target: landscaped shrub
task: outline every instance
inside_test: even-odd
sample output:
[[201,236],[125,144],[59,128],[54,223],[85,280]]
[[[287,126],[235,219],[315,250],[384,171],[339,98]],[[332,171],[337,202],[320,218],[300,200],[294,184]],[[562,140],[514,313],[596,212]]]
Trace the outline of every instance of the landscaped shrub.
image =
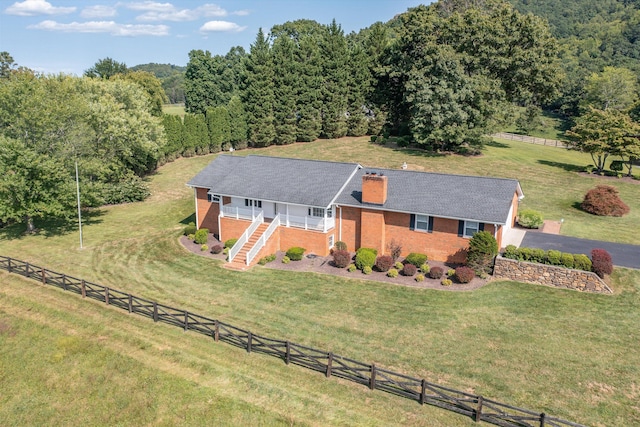
[[405,276],[410,277],[414,276],[417,272],[417,268],[415,265],[408,263],[406,264],[405,264],[403,268],[402,273]]
[[387,248],[391,257],[392,257],[394,261],[397,261],[400,256],[402,251],[402,247],[400,243],[393,239],[387,244]]
[[544,262],[546,258],[546,254],[544,250],[542,249],[537,248],[533,248],[532,250],[531,248],[531,256],[530,261],[533,262],[540,263],[544,263]]
[[224,242],[224,247],[227,248],[231,249],[234,246],[238,239],[236,238],[231,238],[233,239],[229,239]]
[[577,254],[575,255],[574,256],[574,268],[577,269],[585,271],[591,271],[592,269],[592,263],[588,256],[587,256],[583,254]]
[[427,255],[419,253],[410,253],[405,259],[405,263],[409,263],[414,265],[417,269],[419,267],[427,261]]
[[275,254],[271,254],[262,258],[258,261],[258,264],[262,265],[266,265],[266,264],[275,260],[276,259],[276,255]]
[[612,273],[613,269],[613,265],[611,256],[606,250],[602,249],[593,249],[591,252],[592,270],[601,278]]
[[209,245],[203,244],[201,247],[201,251],[207,251],[209,249],[208,246]]
[[443,286],[451,286],[453,282],[451,281],[453,280],[449,279],[445,278],[446,279],[442,279],[441,284]]
[[468,266],[474,269],[478,274],[481,272],[490,273],[492,269],[494,258],[498,252],[498,246],[495,238],[489,231],[479,231],[473,235],[469,242],[469,247],[467,255],[467,262]]
[[447,272],[447,277],[451,277],[455,275],[455,269],[448,269]]
[[195,237],[195,233],[193,234],[189,234],[188,237],[189,240],[193,241]]
[[475,276],[475,272],[472,268],[465,266],[460,266],[455,269],[455,276],[456,280],[460,283],[468,283],[472,281]]
[[363,274],[367,274],[367,275],[372,273],[372,268],[368,266],[364,266],[362,270]]
[[430,266],[426,263],[425,263],[420,266],[421,273],[428,274],[430,270]]
[[229,250],[229,248],[228,247],[224,247],[223,250],[223,254],[226,255],[228,254]]
[[544,223],[542,215],[538,212],[534,210],[528,209],[524,209],[518,213],[518,217],[517,221],[520,226],[527,228],[533,229],[537,229],[541,227]]
[[208,236],[209,230],[205,228],[203,228],[195,232],[194,238],[194,242],[201,245],[207,243]]
[[349,272],[353,272],[357,270],[357,266],[356,268],[355,264],[350,264],[347,268],[347,269]]
[[337,241],[334,246],[335,246],[335,249],[341,251],[347,251],[347,245],[345,242],[341,241]]
[[612,160],[610,166],[610,170],[611,170],[618,173],[622,172],[624,168],[624,162],[619,160]]
[[421,282],[425,280],[425,276],[422,274],[418,274],[417,276],[416,274],[415,281],[417,282]]
[[376,260],[377,252],[375,249],[367,248],[359,248],[356,254],[355,264],[358,269],[362,270],[365,266],[374,267]]
[[431,277],[433,279],[440,279],[443,275],[443,268],[442,268],[438,266],[434,266],[436,267],[432,267],[429,272],[429,277]]
[[381,255],[376,259],[376,263],[375,265],[377,270],[382,272],[386,272],[394,265],[394,261],[392,257],[389,255]]
[[218,244],[217,244],[213,246],[211,252],[213,254],[220,254],[223,250],[224,249],[222,245]]
[[335,250],[333,253],[333,257],[334,265],[339,268],[344,268],[348,266],[351,261],[352,255],[351,257],[351,253],[345,250]]
[[292,261],[300,261],[302,258],[306,249],[301,247],[291,247],[293,248],[289,248],[286,252],[286,256]]
[[193,234],[195,234],[197,230],[195,223],[191,222],[184,228],[183,234],[186,236]]
[[396,261],[394,265],[394,267],[398,270],[402,270],[404,266],[404,264],[402,262]]
[[517,259],[518,248],[514,245],[507,245],[502,255],[505,258],[513,259]]
[[284,256],[282,259],[282,263],[286,264],[290,263],[291,260],[290,259],[288,256]]
[[393,268],[387,272],[387,276],[392,278],[396,278],[398,275],[399,274],[397,269]]
[[581,205],[582,209],[590,213],[601,216],[609,216],[620,217],[630,212],[630,208],[619,198],[619,192],[615,187],[604,185],[598,185],[597,187],[588,191]]
[[562,254],[560,251],[554,250],[548,250],[546,256],[546,263],[552,265],[556,266],[561,265],[561,258]]
[[567,268],[574,268],[574,255],[569,253],[562,253],[560,263],[561,261],[561,265]]

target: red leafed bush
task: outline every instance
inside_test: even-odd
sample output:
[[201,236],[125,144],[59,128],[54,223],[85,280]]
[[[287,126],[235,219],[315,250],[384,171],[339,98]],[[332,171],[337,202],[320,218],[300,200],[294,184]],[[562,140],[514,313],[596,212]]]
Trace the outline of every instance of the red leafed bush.
[[595,188],[588,191],[581,205],[582,209],[590,213],[601,216],[611,216],[620,217],[630,212],[630,208],[620,199],[618,190],[614,187],[605,185],[600,185]]
[[402,273],[404,276],[411,277],[415,275],[417,271],[417,267],[415,265],[407,263],[408,264],[405,264],[403,268]]
[[456,280],[460,283],[469,283],[475,276],[475,272],[472,268],[465,266],[460,266],[455,269],[455,274]]
[[334,265],[339,268],[346,268],[351,262],[351,253],[345,250],[335,250],[333,253],[333,257]]
[[429,272],[429,276],[434,279],[440,279],[444,273],[444,271],[441,267],[437,266],[433,267],[432,267]]
[[394,267],[394,261],[391,255],[381,255],[376,259],[376,263],[375,265],[378,271],[385,272],[387,272],[393,265]]
[[606,250],[602,249],[593,249],[591,252],[592,265],[592,269],[599,277],[603,278],[605,274],[608,275],[612,273],[613,269],[613,265],[611,256]]

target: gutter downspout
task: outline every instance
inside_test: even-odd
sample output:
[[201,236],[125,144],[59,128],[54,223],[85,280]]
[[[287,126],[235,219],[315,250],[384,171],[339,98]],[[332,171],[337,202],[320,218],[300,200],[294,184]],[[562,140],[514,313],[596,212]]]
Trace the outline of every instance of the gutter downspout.
[[335,206],[340,210],[339,219],[339,240],[342,241],[342,210],[341,206],[337,205]]
[[195,214],[196,222],[196,226],[198,230],[199,228],[199,223],[198,208],[197,189],[196,187],[193,187],[194,193]]

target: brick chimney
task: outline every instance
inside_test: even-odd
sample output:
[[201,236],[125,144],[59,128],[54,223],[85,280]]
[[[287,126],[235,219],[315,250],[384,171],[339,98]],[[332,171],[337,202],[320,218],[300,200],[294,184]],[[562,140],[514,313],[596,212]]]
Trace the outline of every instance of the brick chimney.
[[362,202],[382,205],[387,201],[387,176],[373,172],[367,172],[362,177]]

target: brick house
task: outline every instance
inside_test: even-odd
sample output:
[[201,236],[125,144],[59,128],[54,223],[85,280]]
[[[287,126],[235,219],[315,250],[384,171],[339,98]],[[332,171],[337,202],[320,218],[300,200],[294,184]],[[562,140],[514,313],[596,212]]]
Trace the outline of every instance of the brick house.
[[351,252],[360,247],[376,248],[379,254],[387,253],[391,240],[401,243],[403,255],[413,252],[426,253],[430,259],[449,262],[464,262],[469,239],[475,232],[484,230],[493,233],[500,245],[505,232],[514,226],[519,202],[524,196],[517,180],[364,167],[358,164],[249,155],[244,157],[221,154],[187,184],[194,189],[197,228],[206,228],[222,241],[232,238],[240,239],[229,254],[230,260],[236,264],[251,265],[263,256],[295,246],[303,246],[308,252],[326,257],[336,241],[344,241]]

